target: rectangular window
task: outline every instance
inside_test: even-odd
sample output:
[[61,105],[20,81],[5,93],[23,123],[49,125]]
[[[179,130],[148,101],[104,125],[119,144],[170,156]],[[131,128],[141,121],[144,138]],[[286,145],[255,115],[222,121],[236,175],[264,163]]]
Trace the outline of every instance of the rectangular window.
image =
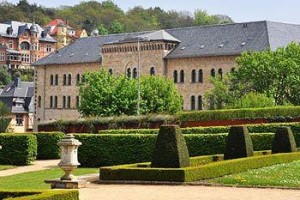
[[53,96],[50,96],[50,108],[53,108]]
[[23,126],[23,115],[19,114],[17,114],[16,117],[16,125],[19,126]]
[[68,96],[67,103],[67,108],[71,108],[71,98],[72,97]]
[[79,96],[76,96],[76,107],[77,109],[80,105],[80,100]]
[[47,44],[49,45],[46,45],[46,52],[51,52],[52,50],[52,49],[51,45]]
[[63,96],[63,108],[66,108],[66,96]]
[[41,108],[41,96],[38,96],[38,107]]
[[54,98],[54,108],[57,108],[58,99],[56,95]]

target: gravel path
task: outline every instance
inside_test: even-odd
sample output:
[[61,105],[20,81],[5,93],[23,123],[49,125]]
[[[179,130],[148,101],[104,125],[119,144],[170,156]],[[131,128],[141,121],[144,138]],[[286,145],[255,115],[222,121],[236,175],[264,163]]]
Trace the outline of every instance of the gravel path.
[[32,165],[26,166],[22,166],[11,169],[5,170],[0,171],[0,177],[14,175],[14,174],[18,174],[28,172],[43,170],[48,169],[55,167],[56,167],[60,160],[37,160],[39,161],[34,161]]
[[173,186],[151,185],[105,185],[89,184],[87,188],[80,189],[80,200],[150,200],[287,200],[300,200],[300,190],[292,190],[270,189],[241,188],[229,187],[218,187],[196,186]]

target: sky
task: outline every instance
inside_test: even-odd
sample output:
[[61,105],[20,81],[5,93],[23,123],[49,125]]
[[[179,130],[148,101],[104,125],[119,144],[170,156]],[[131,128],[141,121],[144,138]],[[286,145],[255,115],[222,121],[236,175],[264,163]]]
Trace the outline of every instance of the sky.
[[[266,20],[280,22],[293,23],[300,24],[300,1],[298,0],[114,0],[112,1],[125,11],[136,6],[141,6],[145,8],[153,7],[157,6],[165,10],[187,11],[191,13],[198,9],[202,9],[206,10],[210,14],[222,14],[227,15],[232,18],[236,22],[242,22]],[[73,5],[78,4],[85,0],[27,0],[28,2],[33,3],[47,7],[57,7],[61,5]],[[7,0],[8,2],[13,3],[18,3],[20,0]]]

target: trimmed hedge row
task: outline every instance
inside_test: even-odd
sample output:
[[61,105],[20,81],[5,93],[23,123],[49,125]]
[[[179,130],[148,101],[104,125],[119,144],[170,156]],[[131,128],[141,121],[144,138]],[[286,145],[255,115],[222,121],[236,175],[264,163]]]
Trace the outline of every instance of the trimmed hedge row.
[[100,174],[101,180],[124,180],[147,181],[157,181],[180,182],[188,182],[201,181],[199,180],[214,178],[230,174],[242,172],[250,169],[254,169],[278,164],[291,162],[300,159],[300,153],[288,153],[286,154],[282,154],[259,156],[238,159],[215,162],[204,165],[182,168],[177,169],[147,168],[139,168],[137,164],[116,166],[110,167],[102,167],[100,170]]
[[0,164],[5,165],[27,165],[31,164],[31,162],[35,160],[37,155],[37,141],[35,136],[34,135],[26,134],[0,134],[0,146],[1,144],[2,148],[0,151]]
[[58,132],[41,132],[37,133],[32,133],[36,136],[38,145],[37,148],[37,159],[59,159],[60,157],[60,149],[58,145],[56,144],[64,137],[64,133]]
[[181,122],[190,121],[201,121],[220,120],[243,119],[269,119],[275,121],[278,119],[283,118],[299,118],[300,116],[300,106],[288,106],[284,107],[253,108],[241,109],[216,110],[208,111],[199,111],[187,112],[183,112],[179,114],[179,118]]
[[[97,135],[91,134],[78,134],[74,136],[83,144],[79,147],[78,154],[78,159],[82,166],[87,167],[92,167],[107,166],[130,163],[146,162],[151,160],[157,135],[149,134],[151,135],[139,134],[119,134],[121,135],[114,134],[108,135],[101,134]],[[223,154],[224,152],[227,135],[227,132],[222,134],[205,134],[207,135],[193,134],[185,135],[185,138],[190,156],[208,155],[217,154]],[[262,150],[271,149],[272,142],[274,135],[273,133],[262,133],[258,134],[250,134],[253,141],[254,149],[257,151]]]
[[0,199],[7,200],[79,200],[79,194],[78,190],[62,190],[58,191],[36,191],[38,192],[32,191],[0,191]]

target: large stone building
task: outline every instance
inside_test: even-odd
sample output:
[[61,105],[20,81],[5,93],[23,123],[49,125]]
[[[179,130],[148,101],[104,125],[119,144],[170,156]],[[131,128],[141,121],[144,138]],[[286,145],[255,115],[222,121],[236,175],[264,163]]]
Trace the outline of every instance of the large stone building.
[[209,77],[228,73],[235,70],[235,59],[244,51],[261,51],[285,46],[292,41],[300,42],[300,25],[296,25],[263,21],[258,22],[239,23],[224,25],[203,26],[153,31],[90,37],[80,39],[35,63],[36,103],[36,109],[35,118],[38,123],[51,120],[66,119],[72,119],[80,117],[77,108],[79,104],[78,85],[84,72],[105,68],[115,75],[122,74],[132,77],[138,77],[138,62],[140,62],[140,69],[141,75],[152,74],[165,76],[173,80],[184,99],[183,110],[203,110],[204,93],[211,88]]
[[45,56],[49,54],[55,50],[55,46],[56,40],[47,34],[38,24],[34,24],[15,21],[11,21],[7,23],[0,24],[0,65],[4,65],[10,68],[29,67],[32,63]]
[[57,40],[56,48],[59,49],[74,41],[79,38],[86,37],[87,37],[87,32],[83,29],[76,30],[68,24],[68,23],[61,19],[55,19],[51,21],[44,27],[48,34],[53,37]]

